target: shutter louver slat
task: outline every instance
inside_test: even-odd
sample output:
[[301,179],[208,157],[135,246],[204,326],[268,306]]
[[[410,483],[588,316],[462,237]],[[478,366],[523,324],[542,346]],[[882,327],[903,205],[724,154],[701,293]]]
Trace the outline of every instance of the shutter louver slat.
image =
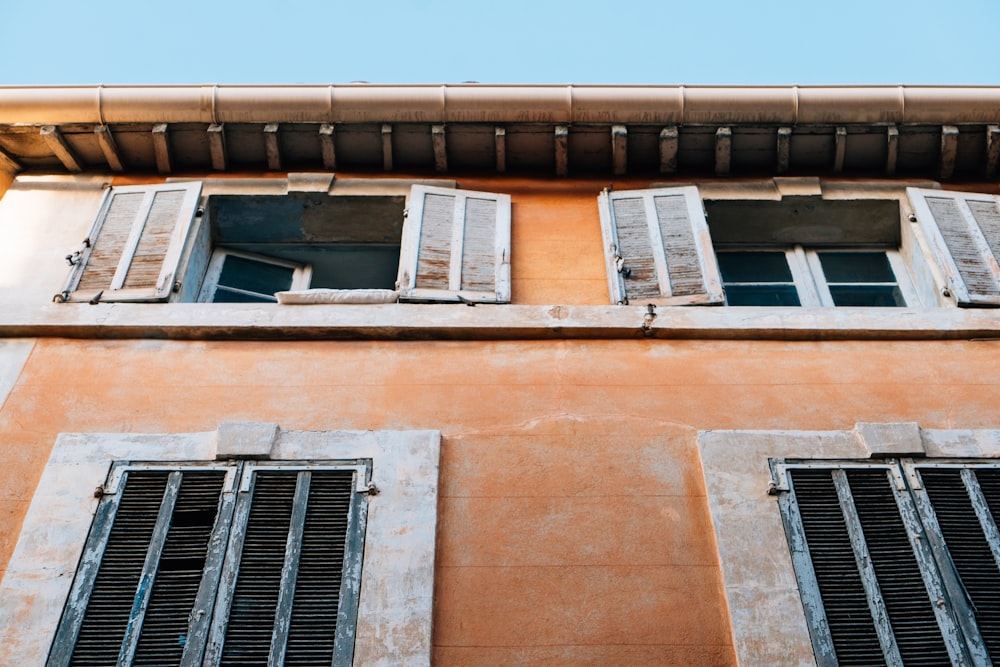
[[123,288],[156,288],[163,264],[177,221],[177,213],[188,194],[182,190],[169,190],[154,193],[153,201],[139,240],[124,280]]
[[203,572],[208,543],[216,517],[225,472],[185,472],[173,514],[138,644],[134,664],[155,666],[179,663],[187,640],[189,620]]
[[962,214],[957,200],[950,198],[926,197],[927,205],[932,213],[947,247],[970,294],[981,294],[991,296],[1000,296],[1000,286],[995,275],[984,261],[981,249],[969,232],[968,223]]
[[885,662],[865,592],[855,561],[854,553],[830,470],[796,470],[791,473],[808,546],[839,665],[864,667]]
[[129,472],[126,478],[121,500],[101,562],[70,663],[74,666],[104,667],[116,663],[131,611],[160,506],[167,483],[168,473]]
[[108,289],[111,284],[133,224],[143,202],[145,195],[141,192],[113,193],[97,238],[91,238],[93,247],[76,289],[91,292]]
[[221,665],[266,664],[270,650],[275,610],[280,591],[281,576],[297,478],[296,473],[262,472],[256,473],[251,506],[222,653]]
[[497,201],[469,197],[466,202],[462,264],[461,289],[496,292],[495,239],[496,235]]
[[349,515],[353,491],[353,475],[351,471],[331,471],[312,473],[304,531],[287,644],[285,663],[288,667],[310,665],[330,665],[332,661]]
[[424,201],[415,281],[415,287],[445,290],[449,289],[449,283],[451,260],[451,243],[454,221],[454,196],[431,194],[426,194]]
[[[1000,656],[1000,573],[958,469],[920,468],[921,479],[930,499],[949,554],[972,602],[977,625],[989,652],[994,656]],[[980,469],[975,474],[986,497],[1000,485],[1000,471]]]
[[849,470],[848,478],[858,514],[899,651],[906,665],[925,665],[929,667],[951,663],[948,651],[938,627],[937,621],[915,556],[897,506],[887,474],[884,470]]

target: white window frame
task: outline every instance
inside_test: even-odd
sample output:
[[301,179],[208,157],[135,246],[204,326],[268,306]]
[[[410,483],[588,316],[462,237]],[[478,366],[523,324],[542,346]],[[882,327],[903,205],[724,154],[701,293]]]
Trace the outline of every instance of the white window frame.
[[[237,257],[271,265],[293,269],[292,285],[289,290],[303,290],[309,288],[312,275],[312,265],[300,263],[264,255],[229,249],[224,247],[215,247],[204,278],[198,302],[203,303],[212,303],[219,286],[218,282],[220,278],[227,257]],[[268,294],[244,290],[226,285],[227,289],[247,295],[267,298],[273,302],[277,301],[273,294]]]
[[[897,249],[882,249],[861,247],[809,248],[798,244],[790,247],[746,246],[724,246],[716,248],[716,253],[735,252],[783,252],[791,274],[793,283],[800,301],[800,307],[836,307],[829,288],[830,283],[825,276],[818,254],[838,252],[868,252],[885,254],[896,279],[896,283],[832,283],[837,285],[847,284],[866,285],[870,284],[887,285],[893,284],[899,288],[905,301],[905,307],[922,306],[919,294],[914,286],[905,261]],[[763,282],[759,283],[738,283],[767,285],[777,283]]]

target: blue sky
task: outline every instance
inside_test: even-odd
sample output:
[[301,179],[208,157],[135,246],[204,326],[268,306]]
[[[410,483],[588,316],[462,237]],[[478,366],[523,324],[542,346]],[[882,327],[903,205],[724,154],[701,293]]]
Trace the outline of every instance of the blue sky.
[[219,2],[184,0],[165,2],[106,0],[98,4],[51,0],[0,0],[0,84],[241,83],[455,83],[469,81],[488,83],[809,84],[1000,84],[999,0],[841,0],[837,3],[802,0],[687,1],[553,2],[530,0],[485,3],[472,0],[315,1],[309,0]]

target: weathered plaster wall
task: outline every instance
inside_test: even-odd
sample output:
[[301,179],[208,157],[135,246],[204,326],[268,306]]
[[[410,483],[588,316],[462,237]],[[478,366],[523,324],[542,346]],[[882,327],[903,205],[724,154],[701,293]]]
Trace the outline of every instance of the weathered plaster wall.
[[[21,506],[29,500],[59,432],[188,432],[212,430],[221,421],[274,421],[289,429],[434,429],[442,432],[434,645],[437,664],[732,664],[734,659],[725,596],[697,444],[697,431],[708,429],[852,429],[855,423],[919,421],[924,428],[987,428],[995,426],[1000,386],[988,369],[996,365],[996,342],[767,342],[629,341],[262,343],[39,340],[0,414],[0,438],[8,464],[0,473],[4,498]],[[21,514],[5,518],[0,534],[18,533]]]

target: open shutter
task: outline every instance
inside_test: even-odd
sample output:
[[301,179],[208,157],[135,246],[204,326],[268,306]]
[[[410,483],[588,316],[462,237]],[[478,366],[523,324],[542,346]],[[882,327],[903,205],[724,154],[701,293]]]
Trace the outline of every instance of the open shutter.
[[404,225],[398,281],[401,300],[420,301],[460,301],[510,303],[510,237],[511,205],[509,195],[414,185],[411,190],[407,218]]
[[908,188],[907,193],[919,223],[932,246],[936,262],[943,272],[948,288],[959,306],[1000,306],[1000,204],[1000,198],[989,195]]
[[158,301],[167,299],[172,290],[182,250],[196,211],[201,188],[200,181],[160,185],[113,187],[105,199],[89,236],[89,249],[82,255],[68,287],[70,300],[90,300],[101,291],[100,301]]
[[696,186],[677,188],[604,192],[599,197],[602,230],[611,300],[615,304],[650,303],[665,305],[722,304],[724,299],[720,276],[700,197]]

